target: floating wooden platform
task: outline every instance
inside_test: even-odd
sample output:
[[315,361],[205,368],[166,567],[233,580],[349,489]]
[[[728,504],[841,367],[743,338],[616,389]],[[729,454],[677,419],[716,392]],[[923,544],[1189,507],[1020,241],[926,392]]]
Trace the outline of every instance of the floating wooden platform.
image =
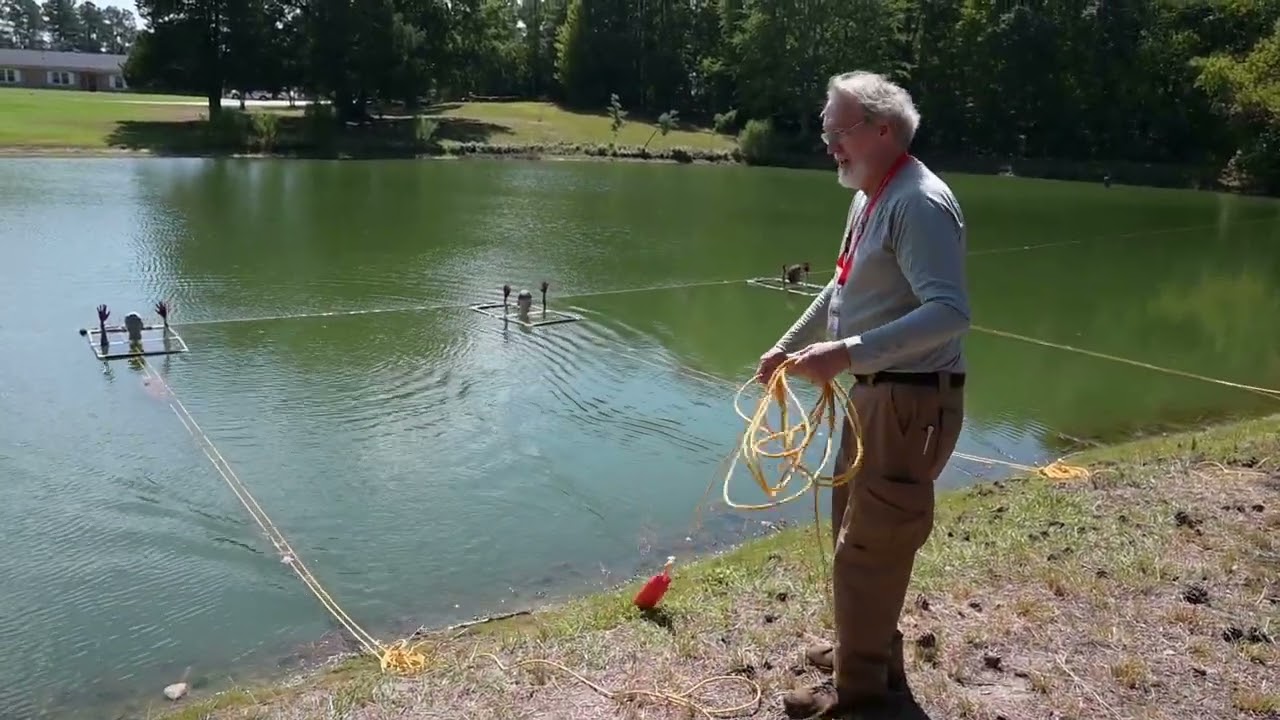
[[549,309],[545,311],[538,309],[531,310],[527,320],[522,319],[514,305],[504,305],[500,303],[470,305],[470,309],[494,318],[528,327],[533,327],[579,321],[585,319],[580,315]]
[[107,327],[108,344],[104,347],[101,340],[102,334],[98,328],[87,329],[85,336],[91,349],[99,360],[106,360],[174,354],[189,352],[189,348],[181,336],[171,328],[166,331],[163,327],[144,326],[141,339],[138,343],[131,343],[128,339],[127,330],[122,327]]
[[773,290],[810,297],[814,297],[821,293],[825,285],[819,285],[805,282],[795,283],[784,283],[781,278],[771,277],[758,277],[746,280],[748,284]]

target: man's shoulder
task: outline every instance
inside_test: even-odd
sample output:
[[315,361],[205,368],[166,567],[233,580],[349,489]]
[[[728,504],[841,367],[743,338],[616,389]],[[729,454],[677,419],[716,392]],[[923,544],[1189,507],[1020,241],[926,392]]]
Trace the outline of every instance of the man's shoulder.
[[928,214],[940,212],[952,215],[958,224],[963,225],[963,216],[959,201],[949,184],[935,173],[923,163],[917,160],[909,177],[910,181],[902,184],[896,198],[901,214],[924,213]]

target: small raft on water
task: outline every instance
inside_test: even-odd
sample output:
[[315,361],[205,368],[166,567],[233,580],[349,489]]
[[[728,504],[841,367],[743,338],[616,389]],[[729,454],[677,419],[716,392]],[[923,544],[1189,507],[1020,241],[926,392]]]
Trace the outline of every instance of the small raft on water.
[[106,322],[111,313],[105,304],[99,305],[97,309],[99,324],[97,328],[81,328],[78,334],[89,339],[90,348],[98,359],[104,360],[174,354],[188,352],[188,347],[182,337],[169,326],[170,307],[164,300],[154,306],[162,321],[161,325],[145,324],[138,312],[130,312],[125,318],[124,325],[108,326]]

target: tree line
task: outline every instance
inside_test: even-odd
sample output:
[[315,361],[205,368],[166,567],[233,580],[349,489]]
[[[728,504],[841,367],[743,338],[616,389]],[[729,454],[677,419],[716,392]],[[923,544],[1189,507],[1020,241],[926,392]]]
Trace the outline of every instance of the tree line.
[[120,54],[128,54],[138,30],[131,10],[111,6],[100,7],[92,2],[77,3],[73,0],[47,0],[42,4],[32,0],[0,0],[0,47],[9,48]]
[[615,93],[632,118],[669,112],[738,135],[754,155],[822,155],[816,136],[825,83],[831,74],[854,68],[876,69],[903,83],[915,96],[925,119],[916,145],[921,153],[1003,161],[1034,158],[1103,164],[1161,164],[1210,168],[1275,193],[1280,187],[1280,0],[138,0],[145,27],[132,51],[128,71],[130,84],[201,93],[215,115],[226,90],[275,90],[293,86],[330,100],[340,120],[361,120],[378,104],[409,106],[475,96],[549,99],[573,107],[604,110]]

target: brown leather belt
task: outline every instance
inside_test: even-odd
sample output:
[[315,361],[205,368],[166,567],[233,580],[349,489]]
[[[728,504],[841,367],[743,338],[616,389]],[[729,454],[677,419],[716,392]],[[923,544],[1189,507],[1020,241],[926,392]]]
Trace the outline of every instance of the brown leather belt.
[[878,372],[869,374],[855,374],[856,382],[871,385],[882,383],[895,383],[940,388],[943,384],[943,375],[949,375],[949,387],[958,388],[963,387],[965,382],[965,373],[935,373]]

